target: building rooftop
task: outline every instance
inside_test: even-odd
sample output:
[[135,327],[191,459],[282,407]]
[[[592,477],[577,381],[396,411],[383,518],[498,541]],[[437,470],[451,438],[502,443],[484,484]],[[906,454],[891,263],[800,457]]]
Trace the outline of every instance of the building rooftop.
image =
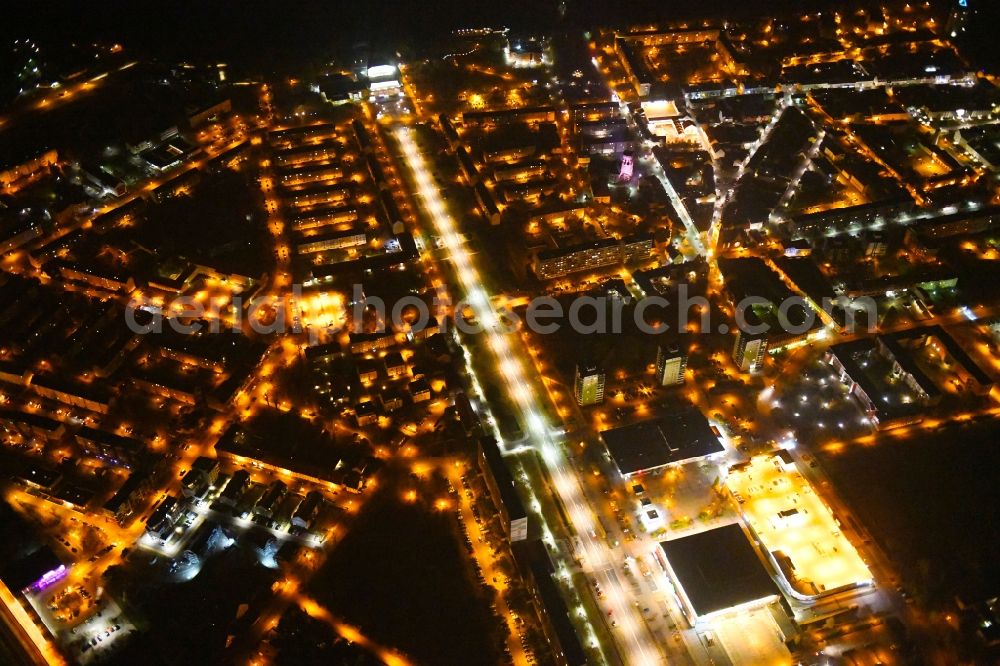
[[800,596],[817,597],[868,585],[873,577],[864,560],[844,533],[836,516],[817,494],[813,487],[797,468],[772,455],[752,457],[748,462],[730,469],[725,484],[734,494],[744,499],[741,507],[746,523],[785,580]]
[[58,570],[64,566],[56,554],[47,546],[43,546],[37,550],[23,558],[5,567],[0,574],[0,578],[9,589],[16,592],[40,581],[49,574]]
[[553,578],[554,568],[544,542],[537,540],[518,542],[513,552],[516,564],[523,573],[528,573],[534,582],[538,598],[544,614],[551,626],[558,644],[552,647],[558,652],[559,662],[574,666],[588,663],[586,651],[581,643],[570,617],[570,612],[565,603]]
[[481,437],[479,443],[483,457],[489,467],[496,483],[501,496],[501,500],[507,513],[509,520],[513,521],[518,519],[527,517],[527,513],[521,500],[515,489],[514,479],[509,470],[495,439],[488,437]]
[[704,415],[695,408],[689,408],[673,414],[604,431],[601,435],[621,474],[628,475],[651,470],[668,465],[686,462],[724,451],[723,447]]
[[61,479],[61,475],[58,471],[40,466],[36,464],[31,464],[19,474],[19,478],[24,481],[32,483],[42,488],[51,488],[55,483]]
[[739,524],[733,524],[660,543],[675,578],[680,585],[682,596],[686,598],[698,617],[704,616],[738,606],[762,600],[778,594],[778,590]]

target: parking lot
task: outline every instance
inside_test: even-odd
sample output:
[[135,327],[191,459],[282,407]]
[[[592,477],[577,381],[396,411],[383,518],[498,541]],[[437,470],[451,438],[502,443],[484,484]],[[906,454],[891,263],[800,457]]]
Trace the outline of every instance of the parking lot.
[[742,468],[730,472],[726,482],[747,520],[765,547],[776,559],[787,558],[784,576],[797,593],[808,596],[816,596],[872,580],[872,574],[854,547],[843,534],[837,520],[831,511],[816,494],[809,482],[790,464],[783,462],[779,456],[756,456]]
[[123,615],[119,606],[112,601],[105,601],[100,603],[92,616],[63,635],[63,639],[80,664],[87,664],[111,652],[116,644],[135,630],[135,626]]
[[767,664],[771,666],[792,664],[792,658],[786,646],[780,629],[767,608],[763,608],[713,622],[713,626],[715,637],[734,664]]

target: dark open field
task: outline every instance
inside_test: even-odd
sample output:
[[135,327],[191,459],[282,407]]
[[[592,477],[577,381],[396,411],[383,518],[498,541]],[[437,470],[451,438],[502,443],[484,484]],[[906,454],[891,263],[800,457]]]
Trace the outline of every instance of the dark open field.
[[374,641],[402,652],[419,663],[442,665],[490,664],[498,662],[499,654],[492,636],[494,626],[487,601],[475,586],[452,526],[454,519],[451,513],[433,513],[425,507],[398,501],[390,489],[371,499],[348,534],[310,584],[309,594],[336,616],[357,627]]
[[929,602],[943,601],[965,591],[978,598],[1000,592],[1000,451],[996,422],[950,426],[930,433],[918,432],[901,439],[885,433],[874,446],[853,446],[835,455],[823,455],[823,462],[839,491],[898,566],[908,585],[917,594],[925,593]]

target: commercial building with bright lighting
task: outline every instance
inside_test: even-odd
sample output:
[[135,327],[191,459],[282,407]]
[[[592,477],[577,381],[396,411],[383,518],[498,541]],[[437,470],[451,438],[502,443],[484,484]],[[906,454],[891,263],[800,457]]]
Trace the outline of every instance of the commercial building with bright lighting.
[[381,64],[368,67],[367,71],[367,75],[372,98],[382,98],[394,96],[400,94],[402,89],[399,79],[399,75],[398,68],[392,64]]
[[716,618],[767,605],[780,599],[779,591],[740,525],[736,523],[660,543],[661,552],[656,555],[675,584],[674,590],[680,606],[691,623],[697,625]]
[[705,416],[697,408],[688,408],[672,414],[623,426],[602,432],[601,436],[620,473],[625,477],[654,472],[671,465],[680,465],[713,457],[724,452],[724,448]]
[[840,522],[797,469],[791,457],[786,454],[758,456],[729,470],[726,484],[738,502],[744,517],[752,532],[763,546],[772,565],[782,576],[791,595],[803,601],[812,601],[831,594],[872,584],[872,574],[852,543],[844,536]]

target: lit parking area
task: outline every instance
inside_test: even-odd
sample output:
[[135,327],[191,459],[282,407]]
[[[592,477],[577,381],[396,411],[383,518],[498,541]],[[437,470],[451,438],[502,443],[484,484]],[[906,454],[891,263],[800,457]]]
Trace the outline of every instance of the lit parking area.
[[117,643],[135,630],[134,626],[122,613],[117,604],[110,601],[99,606],[95,614],[63,635],[64,644],[72,651],[78,663],[83,664],[99,661],[112,651]]
[[850,395],[848,385],[841,381],[837,372],[828,363],[818,360],[808,364],[793,375],[784,377],[775,384],[775,388],[766,392],[766,399],[759,403],[760,407],[783,419],[796,431],[801,439],[834,437],[843,438],[853,438],[870,434],[874,426],[869,417],[864,413],[858,400]]
[[784,666],[792,663],[792,657],[785,643],[780,629],[769,610],[765,608],[718,620],[713,625],[715,638],[722,647],[733,664],[755,664],[763,666]]
[[832,512],[816,494],[813,488],[796,468],[790,457],[778,455],[764,455],[732,468],[726,482],[750,526],[781,569],[784,577],[799,596],[814,597],[870,582],[873,576],[856,550],[843,534]]

